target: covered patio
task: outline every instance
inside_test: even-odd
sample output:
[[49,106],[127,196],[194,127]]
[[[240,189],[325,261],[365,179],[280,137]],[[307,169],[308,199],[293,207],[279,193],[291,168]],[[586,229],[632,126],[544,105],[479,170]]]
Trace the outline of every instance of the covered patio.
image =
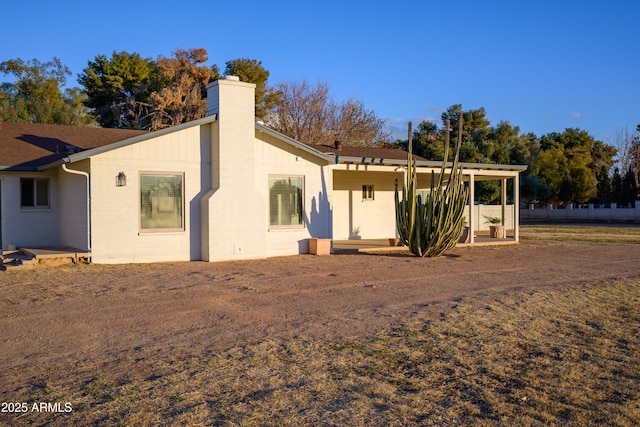
[[[469,228],[470,244],[486,244],[483,237],[479,232],[488,229],[482,226],[487,223],[482,218],[495,217],[500,219],[500,224],[506,228],[505,239],[489,239],[493,240],[507,240],[511,239],[513,244],[519,242],[519,200],[519,174],[527,169],[527,165],[507,165],[462,163],[463,173],[463,180],[469,185],[469,200],[467,204],[465,216]],[[475,203],[475,183],[481,181],[496,181],[500,181],[501,196],[499,205],[483,205]],[[511,194],[508,194],[508,181],[512,179]]]
[[[389,245],[387,239],[397,237],[395,222],[395,204],[394,200],[395,184],[402,185],[406,175],[407,160],[397,159],[358,158],[342,156],[336,159],[336,163],[333,169],[333,237],[334,249],[349,248],[354,249],[384,247]],[[524,165],[513,165],[461,163],[464,183],[469,186],[469,198],[464,214],[470,237],[467,244],[474,245],[516,244],[519,240],[519,174],[528,167]],[[432,176],[437,177],[441,173],[442,163],[438,161],[416,160],[418,187],[420,192],[428,192],[431,184]],[[482,181],[498,181],[500,186],[500,204],[486,205],[476,203],[475,184]],[[504,238],[489,238],[489,217],[497,218],[506,231]],[[450,173],[451,163],[445,173]]]

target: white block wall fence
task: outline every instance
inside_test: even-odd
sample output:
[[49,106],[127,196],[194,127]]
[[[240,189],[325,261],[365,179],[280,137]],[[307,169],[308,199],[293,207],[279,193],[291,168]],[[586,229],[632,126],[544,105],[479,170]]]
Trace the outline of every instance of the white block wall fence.
[[563,207],[559,207],[551,205],[543,208],[537,207],[533,205],[529,205],[525,208],[520,210],[520,216],[521,220],[556,221],[582,221],[586,222],[591,221],[640,221],[640,201],[636,201],[635,208],[618,208],[614,202],[608,207],[594,204],[580,205],[568,205]]

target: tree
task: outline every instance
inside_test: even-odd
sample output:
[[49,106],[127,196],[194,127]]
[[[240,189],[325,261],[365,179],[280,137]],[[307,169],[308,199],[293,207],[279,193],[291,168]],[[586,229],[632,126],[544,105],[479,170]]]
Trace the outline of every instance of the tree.
[[[451,134],[451,138],[455,141],[459,140],[458,136],[459,128],[458,123],[458,119],[463,112],[462,108],[462,104],[454,104],[441,114],[441,121],[445,132],[449,131]],[[447,129],[447,121],[449,124],[449,129]],[[468,138],[463,138],[463,141],[470,138],[466,137]],[[463,126],[464,124],[464,114],[463,117]],[[464,133],[464,127],[463,130]]]
[[553,189],[548,185],[537,175],[529,174],[525,174],[521,179],[520,194],[522,201],[538,201],[549,200],[553,193]]
[[640,123],[636,128],[631,141],[631,147],[629,151],[630,162],[629,168],[634,172],[635,176],[636,185],[640,186]]
[[245,58],[239,58],[226,62],[225,75],[231,75],[238,76],[242,82],[254,83],[256,86],[255,93],[256,109],[255,113],[257,117],[263,120],[268,112],[274,108],[281,94],[272,88],[267,86],[267,82],[270,74],[262,65],[261,61]]
[[547,199],[552,192],[549,186],[545,184],[535,172],[535,166],[540,154],[540,141],[534,133],[529,133],[524,135],[520,135],[517,140],[513,141],[509,149],[509,164],[523,164],[528,166],[527,170],[521,175],[520,184],[520,196],[522,201],[538,201]]
[[76,126],[96,126],[97,123],[89,108],[85,104],[86,96],[80,87],[73,87],[65,89],[66,107],[61,113],[60,117],[62,118],[58,124]]
[[573,181],[568,171],[565,171],[565,173],[559,187],[557,194],[558,199],[562,202],[566,204],[571,202],[574,200]]
[[581,164],[569,168],[569,173],[571,178],[573,198],[569,202],[585,203],[594,195],[595,187],[593,172],[587,167]]
[[627,129],[618,131],[615,143],[620,157],[618,162],[622,170],[633,170],[636,177],[636,183],[638,183],[638,176],[640,172],[640,123],[632,133]]
[[274,129],[296,140],[310,144],[321,144],[332,143],[332,137],[327,125],[332,114],[329,93],[329,87],[327,83],[320,82],[314,87],[306,81],[296,82],[283,81],[274,88],[282,95],[274,108],[265,118],[265,122]]
[[607,171],[610,171],[613,166],[615,162],[614,159],[618,152],[617,148],[611,145],[605,144],[600,141],[594,141],[594,142],[591,148],[591,162],[589,166],[591,169],[597,172],[601,170],[602,167],[605,167]]
[[[423,120],[412,133],[412,149],[414,154],[429,160],[442,160],[444,153],[444,142],[441,137],[441,133],[435,123]],[[401,144],[406,150],[408,147],[408,141],[402,141]]]
[[611,179],[612,196],[612,200],[617,203],[618,203],[624,198],[623,193],[623,178],[620,172],[619,168],[615,167],[613,175]]
[[[490,123],[486,116],[486,112],[484,107],[474,110],[463,111],[461,104],[456,104],[449,107],[440,117],[444,128],[448,119],[451,127],[451,136],[452,140],[458,140],[458,118],[462,112],[463,124],[463,131],[462,140],[468,143],[472,143],[477,146],[481,145],[487,137],[490,131]],[[460,157],[460,161],[471,161],[470,159],[466,159],[461,151]],[[477,151],[481,153],[485,151],[479,146]]]
[[378,146],[388,140],[389,136],[384,130],[384,120],[380,118],[371,110],[367,110],[362,102],[354,99],[351,99],[344,102],[335,108],[330,108],[334,113],[330,126],[333,132],[334,140],[342,141],[346,144],[357,147],[370,146]]
[[536,135],[532,133],[529,133],[524,135],[520,135],[516,141],[513,141],[510,147],[509,162],[511,164],[523,164],[532,165],[537,159],[540,153],[541,147],[540,141]]
[[636,182],[636,177],[634,172],[630,167],[625,174],[622,180],[621,196],[619,201],[623,206],[628,207],[635,207],[635,202],[638,197],[638,186]]
[[13,82],[5,82],[0,85],[0,115],[5,120],[13,122],[58,124],[67,125],[85,125],[92,124],[92,119],[82,107],[83,97],[76,88],[63,91],[60,89],[66,85],[66,77],[72,73],[57,57],[45,64],[35,59],[26,62],[18,58],[0,63],[0,73],[12,76]]
[[496,127],[491,127],[487,139],[488,142],[486,155],[490,160],[492,162],[500,164],[506,164],[510,163],[512,149],[521,145],[520,136],[520,130],[518,126],[512,126],[510,122],[506,121],[500,121]]
[[151,94],[151,104],[153,108],[151,124],[151,129],[155,130],[198,119],[206,116],[207,112],[206,87],[209,82],[220,77],[217,67],[209,67],[202,65],[208,61],[208,52],[202,48],[191,48],[186,50],[180,49],[173,52],[174,57],[158,57],[157,65],[162,77],[162,89]]
[[558,192],[567,172],[567,159],[562,150],[558,147],[552,147],[542,151],[534,165],[534,170],[533,174],[538,176],[543,183],[551,189],[551,193],[547,200],[554,202],[559,201],[558,196]]
[[[460,161],[472,163],[507,163],[509,159],[509,148],[510,139],[518,137],[519,128],[512,128],[508,122],[501,122],[497,128],[492,128],[489,121],[486,117],[486,112],[483,107],[473,110],[464,111],[461,104],[456,104],[449,107],[441,116],[444,128],[449,120],[453,139],[458,139],[459,126],[458,121],[461,116],[463,120],[462,135],[462,141],[460,149]],[[501,192],[499,181],[482,181],[476,183],[475,193],[476,199],[485,203],[492,203],[499,200]]]
[[377,146],[388,140],[389,135],[383,131],[384,121],[376,116],[374,112],[366,109],[360,101],[350,100],[339,105],[329,96],[329,84],[320,81],[316,86],[310,85],[307,81],[295,82],[284,81],[274,88],[280,95],[274,107],[265,118],[265,123],[274,129],[292,138],[308,144],[321,145],[332,145],[337,139],[349,146]]
[[[496,131],[491,127],[484,108],[464,111],[459,103],[450,107],[442,116],[443,123],[450,119],[452,130],[453,138],[457,138],[459,126],[458,122],[460,115],[463,119],[462,136],[462,145],[460,149],[460,161],[478,163],[496,163],[496,160],[506,160],[509,152],[504,151],[503,155],[495,155],[496,159],[491,158],[501,150],[492,138],[492,133]],[[476,181],[474,192],[477,200],[486,204],[494,203],[500,199],[501,193],[499,181]]]
[[609,168],[606,167],[606,165],[602,165],[598,171],[596,177],[597,181],[596,188],[597,192],[596,197],[597,201],[601,203],[610,203],[612,200],[612,186],[611,179],[609,176]]
[[90,61],[78,78],[79,83],[83,86],[87,97],[85,104],[90,109],[101,127],[117,128],[149,129],[151,125],[151,114],[150,96],[153,91],[159,88],[160,82],[159,71],[155,62],[149,58],[142,58],[138,53],[118,52],[114,51],[110,59],[103,55],[96,56],[94,61]]
[[[553,133],[543,136],[540,142],[541,150],[535,165],[534,173],[539,174],[543,182],[553,190],[550,201],[585,202],[590,198],[597,195],[596,189],[598,166],[611,164],[614,148],[597,141],[586,132],[578,129],[570,128],[561,133]],[[570,193],[564,187],[560,195],[561,185],[566,186],[569,181],[572,187]],[[566,194],[571,194],[571,200],[566,199]],[[564,179],[567,173],[571,180]]]
[[585,131],[577,129],[566,129],[559,137],[569,162],[569,168],[574,186],[574,201],[579,202],[585,202],[591,197],[596,195],[597,172],[600,166],[604,165],[610,168],[613,164],[613,158],[616,152],[615,148],[596,140]]
[[[412,146],[415,153],[423,157],[433,160],[442,158],[443,141],[442,136],[447,130],[447,120],[454,139],[458,139],[459,126],[458,121],[462,116],[462,139],[459,155],[460,161],[474,163],[529,164],[528,174],[532,174],[531,157],[539,153],[540,145],[535,135],[519,136],[519,127],[513,126],[508,121],[501,121],[497,127],[492,127],[486,116],[486,111],[483,107],[473,110],[464,111],[461,104],[456,104],[449,107],[441,116],[443,127],[440,131],[435,124],[430,122],[422,122],[412,134],[414,142]],[[477,181],[475,190],[476,200],[486,203],[493,203],[499,200],[501,195],[500,181]],[[531,189],[537,194],[546,194],[547,187],[538,180],[531,180]],[[402,147],[407,147],[408,140],[397,142]]]

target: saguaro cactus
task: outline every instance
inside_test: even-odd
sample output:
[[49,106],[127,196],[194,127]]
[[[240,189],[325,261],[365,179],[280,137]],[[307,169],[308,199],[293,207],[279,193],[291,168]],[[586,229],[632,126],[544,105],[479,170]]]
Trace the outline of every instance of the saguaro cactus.
[[449,153],[449,123],[447,119],[445,136],[444,157],[440,172],[437,176],[433,170],[431,174],[430,190],[423,201],[421,197],[417,195],[417,183],[416,164],[412,154],[412,134],[411,123],[409,123],[409,151],[405,185],[402,189],[402,200],[400,200],[397,179],[395,188],[396,218],[397,228],[400,238],[413,254],[422,257],[431,257],[440,256],[446,251],[454,248],[460,237],[464,224],[464,210],[468,197],[468,190],[462,182],[462,169],[458,164],[459,152],[462,139],[462,115],[459,116],[459,124],[458,141],[455,148],[455,152],[448,176],[445,180]]

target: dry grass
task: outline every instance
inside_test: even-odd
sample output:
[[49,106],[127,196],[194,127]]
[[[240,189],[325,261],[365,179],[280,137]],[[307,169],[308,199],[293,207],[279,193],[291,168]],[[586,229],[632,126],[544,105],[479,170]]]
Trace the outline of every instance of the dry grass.
[[[584,284],[558,289],[485,296],[443,304],[439,320],[421,324],[407,324],[391,333],[371,339],[336,343],[301,339],[277,340],[266,338],[261,344],[236,347],[222,353],[196,354],[168,350],[154,357],[140,358],[135,376],[112,375],[107,366],[77,362],[78,373],[72,372],[64,379],[34,378],[19,389],[2,393],[2,401],[71,402],[74,411],[67,414],[0,414],[0,426],[33,425],[104,425],[127,426],[167,425],[278,426],[463,425],[601,425],[640,426],[640,372],[637,367],[640,356],[640,278]],[[636,226],[525,225],[522,229],[522,239],[576,240],[622,243],[640,243],[640,228]],[[33,282],[21,283],[34,289],[32,301],[42,298],[61,298],[81,291],[76,286],[60,284],[44,293],[39,275],[47,272],[34,271]],[[112,266],[114,274],[134,274],[122,267]],[[256,292],[253,286],[238,285],[239,292]]]
[[335,343],[298,340],[276,341],[268,339],[258,345],[234,348],[224,353],[195,356],[181,353],[141,362],[140,370],[150,374],[143,379],[111,378],[107,371],[81,383],[71,378],[62,383],[34,382],[20,396],[23,401],[73,402],[73,413],[49,415],[29,413],[19,417],[0,414],[2,425],[208,425],[252,426],[275,425],[564,425],[640,425],[640,373],[636,367],[640,356],[640,279],[591,284],[552,291],[510,294],[453,303],[444,308],[439,320],[426,324],[409,324],[391,334],[360,342]]
[[522,240],[551,240],[580,241],[602,243],[625,243],[640,244],[640,224],[563,224],[547,223],[545,224],[532,224],[522,225],[520,231]]

